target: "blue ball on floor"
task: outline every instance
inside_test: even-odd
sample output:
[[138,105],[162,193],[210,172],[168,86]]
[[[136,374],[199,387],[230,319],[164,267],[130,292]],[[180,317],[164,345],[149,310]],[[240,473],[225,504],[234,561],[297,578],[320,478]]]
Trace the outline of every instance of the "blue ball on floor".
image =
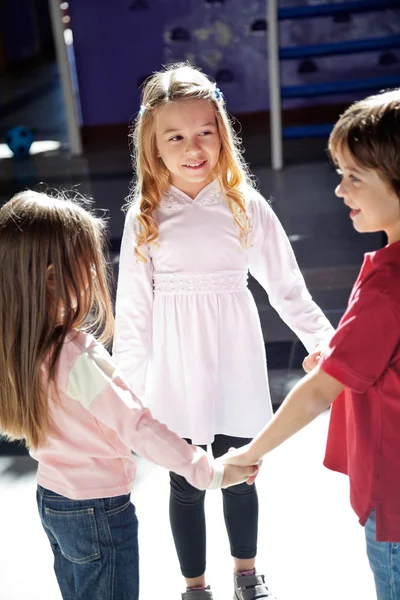
[[29,155],[30,148],[33,142],[34,138],[33,132],[29,128],[22,126],[16,126],[11,128],[7,131],[5,136],[5,140],[8,146],[13,153],[17,157],[25,156]]

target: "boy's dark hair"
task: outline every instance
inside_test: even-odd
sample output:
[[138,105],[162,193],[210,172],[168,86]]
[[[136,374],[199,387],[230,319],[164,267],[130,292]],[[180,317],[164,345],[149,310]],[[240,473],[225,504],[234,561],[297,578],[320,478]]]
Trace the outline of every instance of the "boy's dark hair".
[[335,154],[344,145],[360,168],[377,170],[381,176],[393,189],[400,199],[400,88],[368,97],[351,105],[340,117],[330,135],[328,148],[331,158],[335,162]]

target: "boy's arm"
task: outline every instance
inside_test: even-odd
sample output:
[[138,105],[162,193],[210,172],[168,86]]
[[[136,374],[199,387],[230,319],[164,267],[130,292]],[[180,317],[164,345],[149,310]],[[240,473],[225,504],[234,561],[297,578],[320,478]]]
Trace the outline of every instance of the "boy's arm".
[[271,451],[307,425],[328,408],[339,394],[344,390],[344,385],[317,367],[308,375],[303,378],[290,392],[273,418],[255,438],[250,444],[238,450],[233,451],[227,455],[224,460],[225,464],[248,465],[258,463],[265,454]]
[[226,460],[235,464],[247,464],[247,460],[253,463],[307,425],[330,405],[345,387],[361,395],[382,377],[397,358],[400,351],[400,315],[398,303],[387,288],[388,278],[384,272],[384,277],[369,278],[352,296],[348,307],[340,322],[337,330],[328,347],[322,354],[320,364],[298,383],[289,394],[273,418],[248,446],[227,456]]

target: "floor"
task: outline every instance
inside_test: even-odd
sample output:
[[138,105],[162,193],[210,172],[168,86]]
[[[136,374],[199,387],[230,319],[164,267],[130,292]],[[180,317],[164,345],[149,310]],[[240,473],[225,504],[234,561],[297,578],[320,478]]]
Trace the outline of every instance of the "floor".
[[[365,553],[363,531],[349,505],[347,480],[344,476],[330,472],[321,465],[329,414],[324,414],[305,430],[274,452],[265,460],[258,478],[260,505],[259,550],[258,568],[267,575],[268,584],[279,600],[374,600],[374,588]],[[0,512],[3,516],[1,530],[0,559],[1,571],[0,600],[61,600],[52,568],[52,554],[37,514],[35,499],[35,465],[28,456],[0,457]],[[140,521],[141,597],[145,600],[178,600],[183,589],[168,523],[168,476],[166,471],[141,461],[133,497]],[[222,514],[220,492],[208,492],[206,508],[208,528],[208,575],[216,600],[230,600],[232,596],[232,568]],[[155,593],[155,585],[162,585],[162,594]]]
[[[261,510],[259,550],[259,570],[266,573],[269,585],[280,600],[372,600],[375,596],[364,550],[363,532],[349,506],[347,479],[321,467],[329,414],[324,414],[309,427],[267,458],[258,479]],[[344,205],[333,194],[338,177],[325,156],[325,140],[298,140],[285,143],[286,168],[279,174],[269,169],[269,141],[263,123],[258,133],[242,131],[246,155],[264,197],[273,199],[273,206],[289,236],[312,295],[335,326],[341,316],[364,253],[383,245],[382,237],[375,235],[359,235],[354,232]],[[0,77],[0,134],[13,125],[23,124],[34,129],[36,140],[57,140],[61,149],[20,159],[0,158],[0,205],[22,188],[62,188],[93,196],[96,206],[107,210],[115,267],[124,218],[122,210],[131,177],[127,138],[90,148],[82,158],[71,158],[66,145],[65,123],[57,71],[53,64],[45,64],[24,75]],[[35,464],[15,446],[0,441],[0,512],[2,516],[0,555],[0,600],[56,600],[60,598],[53,572],[51,552],[36,513],[35,498]],[[141,461],[134,496],[140,520],[141,572],[141,597],[146,600],[161,597],[165,600],[178,599],[182,587],[168,524],[168,479],[167,472]],[[299,377],[304,348],[270,306],[266,293],[252,279],[250,285],[259,309],[266,344],[273,401],[278,404]],[[209,557],[209,578],[216,600],[226,600],[232,597],[231,567],[221,511],[220,493],[212,491],[207,498]],[[154,592],[155,581],[163,587],[161,596]]]

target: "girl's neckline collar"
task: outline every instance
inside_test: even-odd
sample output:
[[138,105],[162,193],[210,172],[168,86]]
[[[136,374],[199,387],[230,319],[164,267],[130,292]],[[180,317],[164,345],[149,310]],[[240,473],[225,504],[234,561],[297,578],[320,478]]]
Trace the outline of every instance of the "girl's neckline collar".
[[179,208],[184,205],[191,205],[195,204],[202,205],[211,205],[221,201],[223,195],[222,195],[218,181],[215,179],[204,187],[197,195],[197,196],[193,199],[177,187],[171,185],[168,191],[164,195],[160,203],[160,208],[171,209]]

